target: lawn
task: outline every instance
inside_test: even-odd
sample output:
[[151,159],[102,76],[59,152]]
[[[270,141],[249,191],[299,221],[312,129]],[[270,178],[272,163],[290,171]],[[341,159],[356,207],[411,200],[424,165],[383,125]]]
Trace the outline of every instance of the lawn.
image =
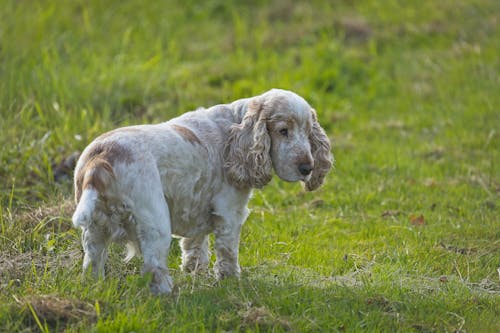
[[[500,2],[495,0],[345,1],[198,1],[0,1],[0,311],[0,332],[161,332],[247,331],[270,332],[500,332]],[[120,126],[164,121],[187,111],[259,94],[274,87],[292,90],[303,96],[317,110],[320,121],[332,141],[336,164],[320,191],[306,193],[301,186],[274,179],[264,190],[256,190],[249,206],[252,211],[244,227],[240,247],[242,278],[216,281],[212,274],[193,276],[180,271],[180,250],[174,241],[168,263],[176,285],[171,296],[155,297],[148,292],[148,276],[140,276],[141,258],[123,264],[123,248],[113,246],[105,280],[95,281],[81,273],[80,231],[71,227],[73,208],[72,170],[75,156],[97,135]]]

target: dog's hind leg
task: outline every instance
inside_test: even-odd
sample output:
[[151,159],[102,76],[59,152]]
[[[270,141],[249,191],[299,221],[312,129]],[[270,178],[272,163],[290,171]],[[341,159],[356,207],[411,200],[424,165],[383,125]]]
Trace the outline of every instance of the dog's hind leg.
[[196,272],[208,270],[209,260],[208,235],[202,235],[197,237],[189,238],[181,238],[180,244],[182,251],[182,263],[181,267],[184,271],[189,272]]
[[167,294],[171,292],[173,286],[167,265],[167,258],[169,251],[172,238],[169,209],[166,201],[164,197],[159,174],[154,168],[142,173],[147,176],[136,179],[135,185],[129,196],[134,203],[133,213],[136,223],[136,230],[139,246],[144,260],[143,271],[144,274],[152,273],[152,278],[150,287],[153,294]]
[[109,236],[104,228],[92,224],[82,229],[82,243],[84,251],[83,268],[84,272],[91,268],[92,275],[96,278],[100,277],[104,279],[105,272],[105,268],[104,268],[107,257],[107,247],[109,243]]
[[[166,264],[171,242],[171,233],[168,213],[168,209],[165,202],[164,208],[159,208],[155,211],[140,213],[136,214],[140,248],[144,259],[143,274],[152,273],[152,278],[150,287],[153,294],[166,294],[171,292],[173,284]],[[145,222],[152,220],[160,222],[152,224]]]

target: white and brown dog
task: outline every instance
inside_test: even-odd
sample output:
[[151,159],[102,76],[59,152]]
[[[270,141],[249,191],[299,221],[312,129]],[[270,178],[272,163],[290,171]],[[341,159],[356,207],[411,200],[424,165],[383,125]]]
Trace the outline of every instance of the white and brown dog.
[[165,123],[125,127],[101,135],[84,150],[75,168],[75,195],[77,206],[72,219],[74,226],[83,228],[82,240],[84,252],[83,269],[91,268],[95,276],[104,276],[104,266],[107,255],[107,248],[112,240],[127,243],[128,259],[140,252],[144,260],[143,272],[152,274],[151,289],[153,293],[170,293],[173,284],[166,263],[172,235],[181,236],[182,268],[186,271],[195,271],[208,268],[209,262],[208,235],[214,232],[216,257],[214,269],[217,277],[239,276],[238,249],[241,227],[248,215],[247,205],[253,188],[261,188],[271,180],[273,170],[283,181],[303,181],[307,190],[314,190],[321,185],[333,162],[328,138],[318,122],[315,112],[303,98],[290,91],[274,89],[259,96],[238,100],[232,103],[186,113]]

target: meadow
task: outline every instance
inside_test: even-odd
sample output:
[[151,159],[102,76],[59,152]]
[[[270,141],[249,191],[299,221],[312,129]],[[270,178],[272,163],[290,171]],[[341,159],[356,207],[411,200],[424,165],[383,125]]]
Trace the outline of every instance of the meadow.
[[[0,332],[434,332],[500,332],[500,4],[497,0],[343,1],[132,1],[61,1],[0,1]],[[256,190],[250,203],[251,213],[244,227],[240,247],[241,278],[216,281],[212,274],[193,276],[179,271],[180,251],[175,241],[168,261],[175,283],[173,295],[154,298],[147,288],[149,276],[140,276],[141,258],[124,263],[121,247],[112,247],[106,279],[97,281],[81,274],[82,253],[79,230],[72,228],[73,197],[72,172],[75,156],[97,135],[120,126],[164,121],[200,106],[211,106],[262,93],[273,87],[294,90],[312,104],[331,140],[336,164],[320,191],[306,193],[301,186],[274,179],[263,190]]]

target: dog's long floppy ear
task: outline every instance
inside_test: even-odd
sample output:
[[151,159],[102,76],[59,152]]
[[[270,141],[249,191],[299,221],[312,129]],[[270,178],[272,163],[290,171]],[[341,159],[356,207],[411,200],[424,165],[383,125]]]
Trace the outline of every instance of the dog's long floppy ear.
[[314,166],[312,174],[309,180],[305,184],[305,188],[308,192],[316,189],[323,184],[324,178],[331,168],[334,161],[333,156],[330,151],[331,148],[329,140],[325,132],[318,122],[315,109],[311,109],[313,120],[312,130],[309,136],[309,139],[311,147],[311,151],[314,162]]
[[272,164],[270,156],[271,140],[267,130],[265,106],[263,98],[255,98],[249,102],[246,113],[241,123],[232,127],[228,140],[224,149],[224,166],[229,181],[240,188],[260,188],[267,184],[272,178]]

